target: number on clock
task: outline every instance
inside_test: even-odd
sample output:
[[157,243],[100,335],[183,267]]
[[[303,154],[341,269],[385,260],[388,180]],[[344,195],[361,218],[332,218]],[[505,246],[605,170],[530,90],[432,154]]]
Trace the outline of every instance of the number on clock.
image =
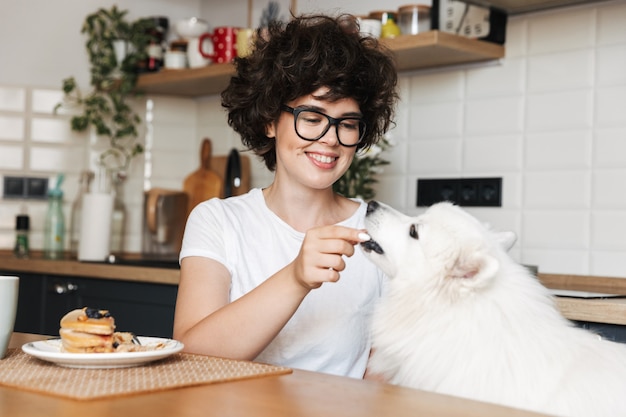
[[490,31],[490,12],[489,8],[482,7],[455,0],[439,0],[439,26],[440,30],[472,38],[479,38],[487,35]]

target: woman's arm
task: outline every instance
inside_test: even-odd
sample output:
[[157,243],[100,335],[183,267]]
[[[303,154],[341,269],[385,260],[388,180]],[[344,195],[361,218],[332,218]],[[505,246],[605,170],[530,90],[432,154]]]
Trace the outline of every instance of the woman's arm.
[[296,259],[251,291],[229,304],[230,275],[226,268],[216,260],[200,257],[187,257],[181,261],[181,275],[178,292],[174,325],[174,338],[184,343],[186,351],[190,352],[237,359],[252,360],[270,343],[293,315],[308,292],[326,282],[339,280],[339,272],[346,268],[342,256],[353,256],[355,243],[359,241],[359,230],[338,226],[327,226],[309,230],[306,235],[299,253]]
[[283,269],[250,292],[229,304],[230,275],[224,266],[214,260],[198,257],[184,258],[181,264],[181,277],[179,287],[174,325],[174,338],[184,343],[186,351],[190,352],[237,359],[252,360],[270,343],[294,313],[308,291],[303,287],[287,277],[288,271]]

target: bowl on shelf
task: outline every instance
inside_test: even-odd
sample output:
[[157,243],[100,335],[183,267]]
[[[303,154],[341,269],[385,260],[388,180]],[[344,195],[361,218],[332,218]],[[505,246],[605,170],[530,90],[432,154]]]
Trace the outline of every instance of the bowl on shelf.
[[181,38],[188,39],[193,38],[197,38],[204,33],[209,32],[209,23],[205,20],[195,17],[190,18],[182,19],[175,22],[174,30]]

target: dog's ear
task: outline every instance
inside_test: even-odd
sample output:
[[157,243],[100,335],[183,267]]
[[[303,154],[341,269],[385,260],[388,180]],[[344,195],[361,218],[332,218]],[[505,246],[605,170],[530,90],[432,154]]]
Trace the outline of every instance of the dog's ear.
[[511,231],[501,232],[494,233],[496,240],[501,247],[506,251],[508,251],[512,248],[516,241],[517,237],[515,233]]
[[476,281],[494,276],[497,271],[499,264],[497,260],[486,252],[484,249],[475,248],[474,250],[467,250],[461,253],[455,262],[451,272],[451,277],[457,279],[472,279]]

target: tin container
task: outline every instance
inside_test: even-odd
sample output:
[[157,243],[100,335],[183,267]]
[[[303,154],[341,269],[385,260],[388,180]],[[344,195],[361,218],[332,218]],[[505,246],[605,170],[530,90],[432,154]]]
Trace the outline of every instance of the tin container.
[[414,4],[402,6],[398,9],[398,22],[402,35],[414,35],[431,30],[430,6],[419,4]]

